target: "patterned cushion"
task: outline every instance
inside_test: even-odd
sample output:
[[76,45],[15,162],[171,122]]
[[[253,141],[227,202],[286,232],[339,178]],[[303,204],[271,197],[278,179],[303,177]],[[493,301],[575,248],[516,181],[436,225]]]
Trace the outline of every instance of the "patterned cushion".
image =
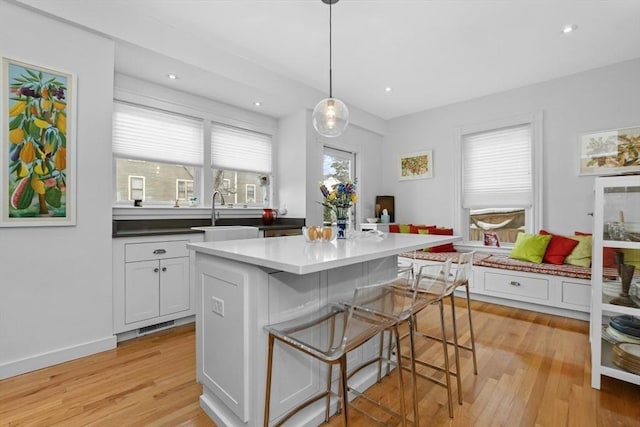
[[[507,256],[493,254],[473,264],[487,267],[535,273],[561,276],[582,279],[591,279],[591,268],[579,266],[565,264],[559,265],[544,263],[540,264],[524,261],[512,259]],[[615,269],[606,269],[612,272],[605,271],[605,274],[613,273],[615,278]]]

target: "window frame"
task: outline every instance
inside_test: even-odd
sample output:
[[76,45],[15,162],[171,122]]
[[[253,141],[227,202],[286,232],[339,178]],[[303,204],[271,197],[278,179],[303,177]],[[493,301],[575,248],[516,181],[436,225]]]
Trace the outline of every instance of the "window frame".
[[[525,233],[536,233],[542,228],[543,198],[543,171],[542,167],[543,143],[542,137],[543,121],[543,115],[540,111],[534,113],[518,115],[503,119],[495,120],[477,124],[460,127],[456,129],[456,139],[454,161],[454,195],[453,199],[454,205],[453,209],[454,225],[457,234],[462,236],[463,242],[458,246],[473,248],[490,248],[495,251],[496,247],[485,247],[483,241],[469,241],[470,215],[470,209],[462,207],[463,192],[462,188],[463,182],[463,140],[466,135],[476,133],[488,132],[503,128],[529,124],[531,131],[531,138],[532,206],[525,208]],[[513,243],[505,243],[502,247],[511,248]]]
[[[212,179],[212,170],[209,164],[211,156],[211,133],[212,123],[216,123],[266,135],[272,140],[271,171],[268,176],[272,176],[274,168],[277,130],[277,121],[264,115],[245,111],[218,109],[219,105],[214,100],[207,104],[201,104],[198,100],[185,98],[180,101],[159,98],[127,88],[127,83],[122,87],[116,84],[113,102],[119,102],[147,109],[153,109],[197,119],[202,121],[203,165],[194,168],[194,196],[199,202],[197,207],[205,209],[211,209],[211,194],[213,194]],[[120,157],[112,156],[112,208],[130,207],[126,199],[117,200],[117,162]],[[234,204],[224,211],[231,213],[234,209],[249,210],[263,210],[262,206],[248,206],[238,203],[234,200]],[[172,200],[147,202],[144,206],[162,207]],[[273,194],[270,188],[269,200]]]

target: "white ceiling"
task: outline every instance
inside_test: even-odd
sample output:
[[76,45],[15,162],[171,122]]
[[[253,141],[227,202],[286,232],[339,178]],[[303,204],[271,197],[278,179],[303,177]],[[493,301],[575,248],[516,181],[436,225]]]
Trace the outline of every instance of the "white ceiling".
[[[388,119],[640,57],[640,0],[471,0],[463,1],[431,0],[341,0],[333,9],[333,94],[352,107],[384,119]],[[258,110],[278,118],[302,108],[312,108],[328,91],[328,43],[329,7],[319,0],[15,0],[117,39],[116,60],[117,71],[249,109],[257,99],[264,104]],[[570,35],[561,35],[562,26],[575,23],[579,29]],[[177,81],[165,79],[169,71],[180,75]],[[386,86],[393,88],[389,94],[383,90]]]

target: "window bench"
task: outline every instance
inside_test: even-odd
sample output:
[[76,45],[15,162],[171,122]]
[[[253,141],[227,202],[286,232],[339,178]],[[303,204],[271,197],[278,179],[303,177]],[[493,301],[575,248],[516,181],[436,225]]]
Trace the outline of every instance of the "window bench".
[[[511,259],[507,255],[476,252],[474,259],[473,273],[469,288],[473,299],[509,306],[584,320],[588,320],[590,310],[591,286],[590,282],[591,268],[570,265],[538,264]],[[444,261],[451,257],[455,263],[460,252],[450,252],[434,253],[417,251],[400,254],[400,260],[412,261],[418,266],[431,263]],[[606,273],[616,277],[615,269],[605,269]]]

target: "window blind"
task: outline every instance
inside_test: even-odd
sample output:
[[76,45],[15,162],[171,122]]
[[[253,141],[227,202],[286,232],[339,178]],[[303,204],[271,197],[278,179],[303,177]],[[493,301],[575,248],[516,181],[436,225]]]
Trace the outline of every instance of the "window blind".
[[140,160],[144,160],[183,165],[198,166],[203,165],[202,121],[189,117],[119,102],[114,102],[113,131],[113,153],[115,157]]
[[211,138],[211,164],[213,168],[224,170],[253,171],[252,172],[271,173],[271,136],[257,132],[217,123],[212,123]]
[[462,143],[463,167],[463,198],[462,203],[464,208],[515,207],[528,207],[532,205],[533,199],[531,126],[527,124],[520,126],[473,134],[463,136]]

